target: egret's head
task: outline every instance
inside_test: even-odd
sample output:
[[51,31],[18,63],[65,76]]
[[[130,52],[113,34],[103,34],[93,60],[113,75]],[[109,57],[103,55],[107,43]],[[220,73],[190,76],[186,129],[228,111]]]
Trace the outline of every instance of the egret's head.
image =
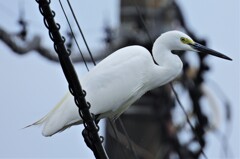
[[171,51],[180,50],[188,51],[201,52],[215,56],[225,59],[229,60],[233,60],[232,59],[224,55],[223,54],[208,48],[207,47],[200,44],[196,42],[194,42],[192,38],[191,38],[187,35],[186,34],[179,31],[170,31],[161,35],[161,42],[163,42],[165,46],[167,46]]
[[194,44],[194,41],[187,35],[179,31],[175,31],[176,30],[172,31],[169,31],[164,33],[160,36],[161,42],[164,46],[165,46],[170,50],[172,51],[177,50],[196,51],[190,46],[190,44]]

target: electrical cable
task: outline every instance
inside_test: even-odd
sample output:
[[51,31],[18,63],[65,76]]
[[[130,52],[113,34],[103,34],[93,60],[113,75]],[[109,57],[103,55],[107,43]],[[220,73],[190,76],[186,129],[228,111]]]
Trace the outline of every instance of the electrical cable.
[[65,10],[61,2],[61,0],[59,0],[60,5],[65,17],[65,18],[67,21],[69,27],[72,35],[76,44],[78,49],[80,53],[84,63],[87,70],[88,72],[89,70],[89,68],[83,54],[77,41],[72,28],[68,18],[66,14]]

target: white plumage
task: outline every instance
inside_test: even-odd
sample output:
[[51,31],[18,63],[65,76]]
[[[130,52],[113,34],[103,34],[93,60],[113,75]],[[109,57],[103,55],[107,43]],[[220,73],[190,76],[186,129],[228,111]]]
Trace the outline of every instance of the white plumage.
[[[120,49],[116,51],[107,57],[91,70],[82,78],[80,80],[83,89],[87,92],[86,99],[91,105],[90,111],[96,115],[100,115],[99,118],[109,117],[112,118],[116,118],[128,108],[132,104],[148,91],[165,84],[174,79],[181,71],[182,67],[182,63],[179,57],[171,53],[171,50],[188,50],[197,51],[196,43],[187,35],[178,31],[170,31],[161,35],[155,42],[153,46],[152,53],[153,57],[151,55],[149,51],[143,47],[139,46],[131,46]],[[45,136],[50,136],[67,128],[73,125],[81,124],[82,120],[79,115],[77,106],[75,104],[72,96],[69,92],[55,108],[44,117],[31,125],[43,125],[43,129],[42,134]],[[223,56],[225,55],[213,53],[216,56]],[[157,64],[154,63],[153,58],[157,62]]]

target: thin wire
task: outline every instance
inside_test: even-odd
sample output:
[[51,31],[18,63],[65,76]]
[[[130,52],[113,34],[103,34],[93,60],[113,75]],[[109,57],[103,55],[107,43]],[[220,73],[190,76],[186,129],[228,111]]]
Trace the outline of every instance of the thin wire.
[[122,121],[121,118],[118,118],[118,120],[122,129],[123,129],[124,134],[125,134],[130,148],[133,153],[134,157],[137,159],[139,159],[137,155],[135,148],[134,150],[134,145],[133,147],[131,140],[130,142],[130,138],[128,134]]
[[145,22],[139,8],[137,4],[136,0],[133,0],[135,5],[135,7],[139,16],[139,17],[142,22],[142,24],[148,37],[150,42],[153,44],[153,42],[150,35],[145,23]]
[[[116,138],[116,140],[120,141],[120,136],[119,138],[117,131],[118,133],[118,131],[115,125],[114,126],[114,122],[112,120],[108,119],[108,123],[109,122],[112,129]],[[126,157],[127,156],[125,150],[124,150],[122,145],[120,145],[121,149],[125,156]]]
[[72,35],[76,44],[78,49],[80,53],[84,63],[87,70],[88,72],[89,70],[89,68],[85,59],[79,45],[77,41],[72,28],[70,24],[69,20],[67,16],[64,8],[62,4],[61,0],[59,0],[60,5],[65,17],[65,18],[67,21],[69,27]]
[[95,67],[96,63],[95,60],[94,60],[91,52],[89,48],[83,33],[77,19],[74,12],[72,7],[69,1],[70,0],[67,0],[67,2],[71,11],[72,14],[76,23],[80,33],[82,37],[88,51],[91,58],[92,62],[94,65]]
[[[191,129],[195,134],[198,140],[199,141],[200,141],[199,136],[198,136],[196,131],[192,124],[191,123],[189,118],[188,117],[186,110],[185,111],[184,107],[181,102],[178,95],[173,86],[172,82],[170,82],[170,85],[173,92],[179,105],[184,113],[185,117],[186,115],[187,122],[191,128]],[[201,152],[206,159],[208,158],[202,148],[201,146]]]

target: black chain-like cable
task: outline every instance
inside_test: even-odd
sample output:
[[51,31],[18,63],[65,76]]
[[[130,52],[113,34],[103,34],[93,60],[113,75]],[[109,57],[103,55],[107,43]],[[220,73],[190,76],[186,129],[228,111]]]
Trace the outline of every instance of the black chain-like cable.
[[98,136],[99,127],[95,122],[95,116],[89,112],[90,104],[85,100],[86,93],[82,88],[79,81],[76,73],[71,61],[69,57],[70,53],[70,51],[66,49],[65,44],[64,46],[65,38],[59,33],[60,25],[57,23],[55,23],[54,16],[55,16],[55,12],[51,10],[50,6],[49,6],[51,1],[49,0],[37,0],[35,1],[39,4],[39,8],[40,12],[43,16],[43,20],[45,25],[49,31],[49,35],[51,39],[54,43],[54,48],[58,55],[60,63],[62,67],[65,76],[69,84],[69,89],[73,96],[76,104],[79,109],[79,113],[83,121],[84,126],[85,128],[82,133],[85,141],[87,145],[93,152],[96,158],[103,159],[108,159],[108,157],[102,144],[103,140],[103,137]]

